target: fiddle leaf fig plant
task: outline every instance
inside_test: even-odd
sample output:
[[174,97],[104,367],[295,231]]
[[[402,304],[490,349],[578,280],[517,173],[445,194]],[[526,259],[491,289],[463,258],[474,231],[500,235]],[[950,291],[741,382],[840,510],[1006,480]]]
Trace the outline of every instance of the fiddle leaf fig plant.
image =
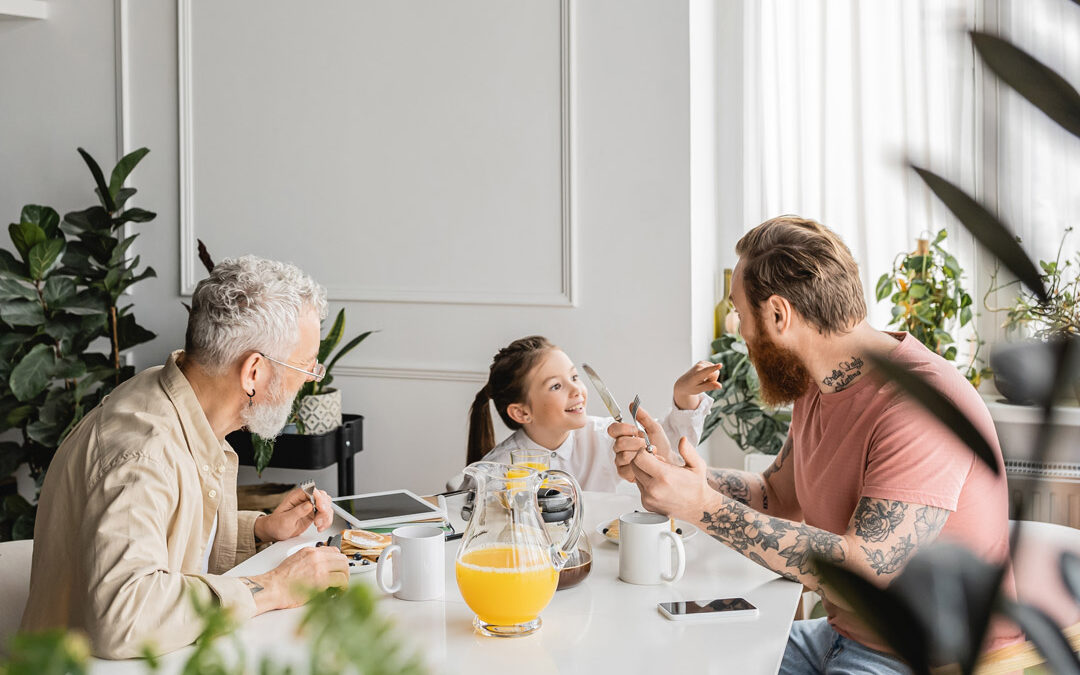
[[[114,387],[135,373],[133,367],[121,365],[121,353],[156,336],[138,324],[123,294],[132,285],[156,274],[150,266],[139,270],[140,257],[127,254],[138,234],[126,235],[125,224],[150,222],[156,215],[144,209],[125,207],[137,190],[123,186],[129,175],[148,152],[144,147],[122,158],[112,170],[108,184],[99,165],[83,148],[77,149],[93,177],[98,204],[83,210],[68,213],[62,218],[51,206],[27,205],[8,229],[12,249],[0,248],[0,432],[15,430],[21,439],[0,443],[0,480],[7,478],[23,463],[28,464],[31,476],[39,488],[57,447],[74,425]],[[0,540],[32,537],[35,507],[18,495],[8,495],[0,509]]]

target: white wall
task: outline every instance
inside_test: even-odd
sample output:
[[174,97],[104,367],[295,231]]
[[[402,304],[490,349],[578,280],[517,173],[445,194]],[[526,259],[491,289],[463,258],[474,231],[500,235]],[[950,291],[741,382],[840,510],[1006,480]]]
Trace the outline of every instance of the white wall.
[[[574,307],[441,302],[334,301],[331,308],[347,307],[349,333],[376,327],[382,331],[345,359],[337,377],[348,411],[366,415],[365,452],[358,457],[357,484],[362,489],[399,485],[422,491],[434,490],[463,464],[467,409],[495,350],[517,337],[541,331],[563,346],[575,360],[594,364],[622,400],[640,392],[646,405],[659,415],[669,403],[671,383],[694,359],[706,355],[709,334],[694,335],[690,319],[712,301],[711,288],[693,293],[695,266],[708,256],[691,257],[697,230],[691,229],[690,22],[688,3],[609,2],[570,3],[569,214],[574,230]],[[159,277],[137,285],[133,295],[137,316],[161,337],[135,351],[138,367],[156,364],[182,343],[185,315],[181,305],[177,12],[175,4],[117,1],[125,30],[114,35],[112,1],[53,0],[48,21],[0,23],[0,65],[5,95],[0,103],[5,129],[18,129],[17,139],[0,142],[0,207],[13,218],[22,202],[41,199],[65,209],[83,205],[90,192],[73,148],[82,143],[108,165],[119,142],[127,150],[146,145],[152,152],[132,177],[140,206],[158,211],[159,219],[139,229],[138,251]],[[245,198],[227,222],[203,212],[195,233],[227,231],[229,240],[284,242],[314,241],[331,249],[349,227],[378,242],[382,225],[361,219],[306,222],[265,217],[246,223],[235,215],[260,206],[246,201],[252,193],[283,189],[266,183],[275,154],[268,151],[249,172],[231,171],[228,188]],[[297,244],[297,262],[318,278],[348,279],[348,269],[324,269]],[[476,272],[457,270],[459,260],[427,260],[450,287]],[[119,139],[114,54],[123,54],[123,137]],[[313,133],[306,125],[323,118],[297,119],[303,108],[293,106],[282,134]],[[283,52],[317,48],[320,35],[305,34],[275,47]],[[344,82],[357,75],[354,63],[329,63],[323,75]],[[476,234],[474,220],[455,221],[453,214],[431,225]],[[408,252],[385,247],[378,251],[384,262],[408,267]],[[196,49],[209,44],[211,28],[195,15]],[[522,190],[526,175],[489,177],[494,184]],[[477,197],[439,194],[466,214]],[[470,140],[480,156],[498,152],[475,134]],[[497,30],[500,26],[446,26],[447,31]],[[527,96],[533,84],[508,79],[505,83]],[[218,59],[229,57],[227,41],[214,45]],[[518,222],[506,221],[506,238],[515,238]],[[501,287],[497,275],[485,289],[496,295]],[[551,279],[530,277],[525,285],[542,286]],[[236,146],[244,146],[244,127],[236,127]],[[590,413],[603,414],[598,400],[590,400]],[[319,25],[306,17],[301,23],[316,33]],[[372,168],[360,157],[358,175]],[[267,479],[296,480],[270,471]],[[316,477],[330,487],[332,472]],[[266,138],[269,148],[291,145]],[[422,154],[424,147],[405,147],[401,151]],[[389,128],[406,144],[409,134]],[[28,51],[45,65],[29,64]],[[297,167],[279,166],[283,175]],[[335,129],[322,129],[324,141]]]

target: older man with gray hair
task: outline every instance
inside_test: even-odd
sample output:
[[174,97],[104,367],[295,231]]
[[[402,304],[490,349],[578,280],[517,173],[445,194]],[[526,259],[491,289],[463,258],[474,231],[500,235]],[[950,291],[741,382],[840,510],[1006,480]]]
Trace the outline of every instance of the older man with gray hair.
[[241,620],[272,609],[292,607],[304,603],[303,589],[347,585],[349,563],[336,547],[304,548],[267,574],[246,578],[221,575],[254,553],[256,543],[292,538],[314,523],[321,532],[332,523],[329,496],[317,490],[315,507],[301,490],[292,491],[271,515],[236,510],[237,456],[223,439],[230,432],[244,427],[267,438],[279,434],[290,412],[292,399],[306,380],[320,378],[325,371],[317,361],[321,320],[326,314],[325,290],[294,266],[250,256],[222,261],[194,291],[184,350],[172,353],[165,365],[148,369],[118,387],[80,421],[58,450],[46,476],[39,501],[29,597],[21,628],[33,631],[57,627],[85,631],[96,656],[122,659],[140,655],[146,646],[161,654],[192,643],[201,629],[189,596],[218,601]]

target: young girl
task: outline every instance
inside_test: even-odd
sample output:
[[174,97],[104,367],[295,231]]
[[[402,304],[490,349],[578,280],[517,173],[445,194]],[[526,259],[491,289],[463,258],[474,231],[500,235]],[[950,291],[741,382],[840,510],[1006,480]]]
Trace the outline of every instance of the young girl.
[[[586,415],[587,387],[579,378],[576,367],[565,353],[541,336],[531,336],[514,341],[497,353],[491,364],[487,383],[476,396],[470,411],[467,463],[483,460],[510,463],[513,449],[544,449],[550,451],[549,468],[564,470],[574,476],[584,490],[614,491],[622,480],[615,471],[613,441],[606,431],[614,419]],[[701,361],[677,380],[674,387],[674,408],[660,423],[673,445],[683,436],[696,445],[713,399],[702,393],[719,388],[716,377],[719,366]],[[501,420],[515,432],[496,446],[489,402],[493,401]]]

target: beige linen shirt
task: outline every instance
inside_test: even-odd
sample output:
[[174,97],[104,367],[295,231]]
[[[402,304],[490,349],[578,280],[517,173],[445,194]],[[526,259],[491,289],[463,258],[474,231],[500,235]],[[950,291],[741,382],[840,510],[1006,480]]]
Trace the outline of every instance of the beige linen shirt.
[[[205,601],[215,597],[241,620],[256,614],[252,594],[239,578],[219,576],[254,553],[254,522],[260,512],[238,512],[236,498],[237,454],[225,443],[217,440],[191,386],[175,362],[180,352],[174,352],[163,367],[148,368],[115,389],[77,425],[59,448],[44,480],[38,507],[29,597],[22,622],[23,631],[59,627],[81,630],[89,636],[94,655],[106,658],[134,658],[148,643],[159,654],[193,643],[201,628],[189,596],[193,593]],[[217,515],[218,525],[209,560],[209,574],[202,573],[204,551]]]

